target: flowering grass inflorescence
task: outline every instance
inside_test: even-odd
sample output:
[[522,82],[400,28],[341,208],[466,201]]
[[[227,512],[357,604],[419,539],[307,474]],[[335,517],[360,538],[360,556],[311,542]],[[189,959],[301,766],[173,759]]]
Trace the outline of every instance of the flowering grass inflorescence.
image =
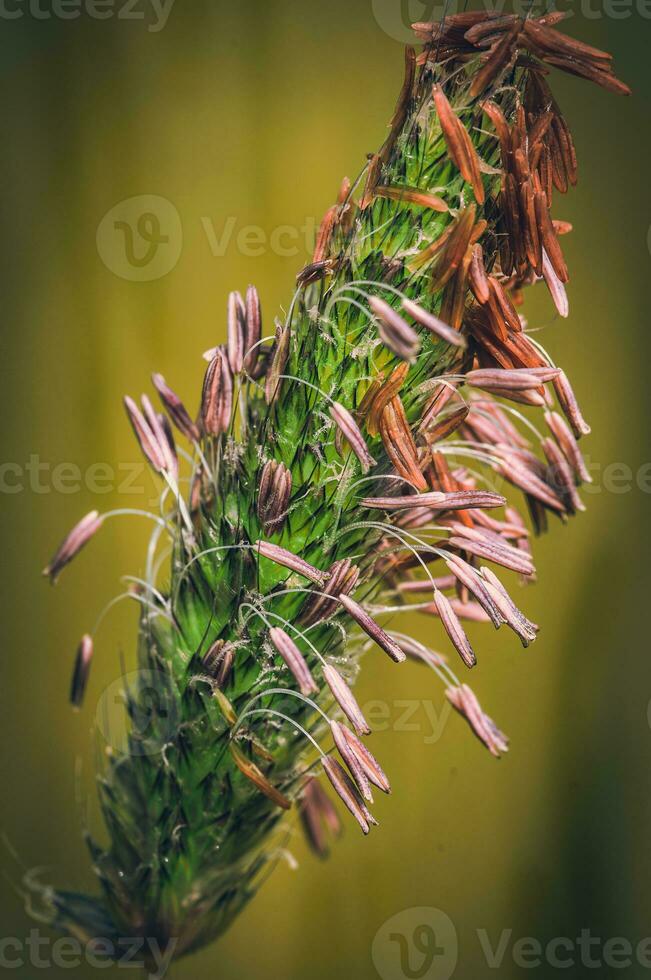
[[[371,730],[351,690],[363,651],[380,649],[394,661],[419,660],[438,674],[450,702],[495,757],[509,744],[460,676],[477,662],[462,621],[508,625],[526,647],[538,633],[486,562],[534,579],[529,530],[520,513],[492,488],[496,476],[522,491],[536,533],[545,528],[549,513],[564,519],[582,508],[577,487],[589,478],[577,442],[588,430],[566,375],[553,364],[518,312],[525,286],[544,279],[560,316],[567,316],[567,270],[559,239],[570,226],[551,217],[552,197],[576,182],[576,159],[569,129],[547,85],[548,66],[558,67],[620,93],[628,90],[612,74],[609,56],[561,34],[556,13],[533,19],[474,11],[415,26],[424,51],[407,48],[405,77],[386,140],[354,184],[346,180],[321,225],[312,262],[298,274],[295,296],[271,338],[263,336],[261,307],[256,289],[229,295],[227,343],[210,351],[196,421],[161,375],[152,376],[165,415],[147,397],[124,404],[143,453],[162,481],[161,509],[148,550],[145,579],[130,590],[141,606],[138,663],[143,679],[125,692],[130,718],[148,717],[145,732],[133,721],[126,748],[109,752],[98,783],[109,843],[88,842],[102,892],[97,898],[43,888],[44,915],[55,927],[80,937],[145,936],[177,941],[177,956],[198,949],[222,933],[251,896],[277,851],[270,842],[285,810],[297,804],[313,849],[324,855],[340,821],[324,784],[341,800],[366,834],[372,825],[373,788],[389,793],[390,783],[365,741]],[[457,666],[385,622],[386,614],[415,609],[438,618],[461,662]],[[46,570],[52,581],[110,517],[92,512],[73,529]],[[93,637],[84,636],[75,665],[71,701],[80,708],[93,655]],[[190,493],[179,491],[179,465],[191,459]],[[548,434],[542,435],[527,417],[529,407],[542,409]],[[172,553],[168,582],[159,582],[165,540]],[[190,453],[177,451],[173,427],[189,443]]]

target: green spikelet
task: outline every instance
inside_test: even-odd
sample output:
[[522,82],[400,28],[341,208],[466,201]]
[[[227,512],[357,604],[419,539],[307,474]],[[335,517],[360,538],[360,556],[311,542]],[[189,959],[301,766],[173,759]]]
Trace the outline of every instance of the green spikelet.
[[[194,458],[190,497],[178,497],[177,457],[169,426],[147,401],[126,406],[144,453],[163,479],[167,517],[154,533],[147,563],[147,582],[134,597],[142,603],[136,684],[125,691],[130,730],[127,745],[109,755],[99,781],[107,844],[88,843],[101,891],[97,898],[41,889],[45,917],[56,929],[84,938],[149,937],[186,955],[220,936],[252,896],[273,855],[273,834],[289,807],[298,804],[314,848],[325,851],[324,829],[338,821],[321,785],[329,781],[366,833],[371,825],[369,784],[389,788],[380,767],[351,731],[368,734],[350,691],[362,652],[401,661],[406,654],[428,662],[444,681],[449,699],[495,756],[508,743],[450,667],[415,641],[380,629],[375,619],[420,591],[427,611],[437,615],[467,667],[475,662],[460,621],[465,617],[508,624],[527,645],[537,630],[515,606],[485,561],[533,576],[526,526],[514,508],[490,512],[505,501],[476,483],[477,467],[523,490],[537,531],[551,512],[565,518],[581,507],[576,487],[587,476],[576,441],[587,430],[567,380],[525,332],[515,308],[522,286],[544,277],[560,313],[566,314],[564,261],[549,211],[552,193],[576,181],[572,138],[539,70],[545,59],[622,92],[605,56],[556,32],[553,18],[495,20],[485,13],[458,15],[439,25],[416,25],[426,47],[422,58],[407,48],[405,80],[385,143],[353,186],[346,184],[322,223],[313,264],[301,272],[289,311],[272,338],[260,342],[260,314],[256,291],[229,300],[229,342],[211,354],[196,425],[159,375],[154,382],[172,420],[190,442]],[[539,455],[515,425],[512,402],[543,408],[550,432]],[[91,513],[68,537],[46,571],[53,578],[99,528],[103,518]],[[93,649],[87,636],[79,651],[72,697],[80,705]],[[168,537],[174,549],[167,584],[157,581],[157,548]],[[351,777],[334,760],[331,735]],[[552,385],[567,421],[553,409]]]

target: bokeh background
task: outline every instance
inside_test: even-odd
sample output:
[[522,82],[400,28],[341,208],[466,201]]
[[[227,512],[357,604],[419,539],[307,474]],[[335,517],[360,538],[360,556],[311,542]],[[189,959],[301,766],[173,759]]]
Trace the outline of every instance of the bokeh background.
[[[96,704],[133,655],[136,613],[124,603],[101,626],[86,708],[73,715],[66,701],[75,646],[127,573],[139,574],[148,527],[131,518],[110,524],[53,591],[38,573],[64,530],[92,507],[143,506],[154,489],[149,476],[126,469],[140,462],[119,401],[124,392],[138,393],[156,368],[195,406],[203,368],[200,352],[224,338],[226,293],[256,282],[268,319],[291,297],[294,276],[309,254],[313,230],[346,172],[353,177],[382,139],[400,81],[405,23],[441,13],[437,5],[396,0],[240,0],[176,0],[165,19],[148,1],[103,19],[17,0],[0,11],[0,74],[3,92],[0,196],[2,248],[2,562],[0,566],[2,857],[0,936],[25,941],[33,924],[22,908],[21,880],[25,870],[42,866],[44,879],[79,888],[93,886],[80,829],[88,811],[94,827],[92,730]],[[513,943],[520,937],[576,939],[584,928],[603,941],[622,936],[634,945],[649,934],[651,767],[648,532],[651,485],[648,403],[650,253],[648,4],[572,3],[568,31],[614,52],[617,71],[636,90],[634,99],[618,99],[577,79],[554,77],[555,89],[575,135],[580,165],[580,186],[554,209],[576,229],[565,244],[572,272],[570,321],[556,321],[544,292],[529,301],[529,318],[571,375],[595,434],[584,444],[596,476],[587,514],[538,542],[539,584],[521,598],[529,615],[544,626],[536,646],[523,652],[514,638],[482,628],[474,684],[485,706],[512,738],[511,754],[498,764],[476,743],[459,718],[449,718],[434,676],[413,666],[397,670],[380,658],[363,675],[359,700],[386,705],[374,746],[392,779],[394,795],[378,804],[381,829],[362,841],[351,823],[328,863],[313,860],[296,832],[290,843],[299,869],[282,864],[221,944],[173,968],[176,980],[248,978],[329,980],[335,974],[359,978],[448,977],[439,959],[423,974],[414,951],[411,973],[399,970],[383,924],[405,909],[435,908],[448,915],[459,943],[455,978],[556,974],[549,964],[526,970],[513,959]],[[171,269],[151,280],[97,233],[104,214],[138,194],[164,197],[179,220],[166,247]],[[507,943],[501,965],[491,967],[481,946],[482,929],[493,947]],[[435,647],[442,641],[437,623],[417,620],[413,628]],[[423,916],[409,911],[398,923],[410,943]],[[87,964],[78,969],[50,967],[52,977],[95,974]],[[26,953],[17,978],[41,975]],[[577,963],[568,975],[613,975]],[[640,962],[620,971],[631,978],[648,974]]]

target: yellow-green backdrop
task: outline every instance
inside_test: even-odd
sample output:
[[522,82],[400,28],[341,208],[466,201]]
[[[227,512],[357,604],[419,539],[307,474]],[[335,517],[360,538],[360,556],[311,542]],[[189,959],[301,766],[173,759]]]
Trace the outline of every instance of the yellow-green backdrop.
[[[46,865],[43,878],[81,889],[92,884],[80,829],[94,791],[91,729],[98,699],[132,657],[136,615],[120,605],[101,627],[86,708],[78,715],[68,709],[67,694],[74,647],[126,573],[139,574],[147,529],[134,519],[109,525],[53,591],[38,573],[63,530],[91,507],[139,506],[154,488],[146,474],[125,489],[123,465],[139,461],[119,400],[146,387],[151,370],[159,369],[194,407],[202,372],[201,352],[224,338],[226,293],[256,282],[268,320],[290,298],[295,272],[307,259],[309,235],[346,173],[353,175],[382,139],[400,81],[403,23],[431,14],[433,4],[334,0],[176,0],[165,23],[148,2],[77,8],[8,0],[0,12],[2,272],[2,388],[1,737],[3,866],[0,938],[15,937],[25,953],[15,977],[40,976],[24,945],[32,927],[19,894],[24,870]],[[476,636],[481,661],[473,681],[484,704],[512,738],[512,752],[498,764],[480,748],[459,719],[442,716],[443,697],[432,675],[375,659],[362,680],[360,700],[385,702],[389,716],[373,743],[393,781],[394,794],[378,806],[381,828],[364,841],[351,824],[327,864],[312,859],[297,833],[290,843],[300,867],[281,866],[221,943],[174,968],[177,980],[256,978],[287,980],[393,976],[386,940],[372,941],[385,922],[403,910],[430,906],[446,912],[459,938],[456,977],[555,975],[548,962],[527,971],[513,959],[513,943],[520,937],[576,939],[584,928],[603,941],[620,936],[634,943],[651,933],[648,909],[651,754],[647,536],[651,480],[648,409],[650,255],[648,5],[627,0],[601,5],[572,3],[568,31],[615,52],[617,72],[634,87],[634,99],[618,99],[575,78],[553,79],[576,138],[580,184],[554,211],[576,226],[566,245],[571,271],[569,322],[553,321],[546,296],[530,301],[529,316],[571,375],[594,431],[585,447],[597,477],[586,514],[538,543],[539,584],[521,599],[543,631],[530,651],[484,627]],[[169,245],[174,268],[150,282],[123,278],[124,267],[97,234],[102,217],[119,203],[139,194],[163,197],[180,216]],[[501,967],[492,969],[481,946],[482,929],[493,947],[508,939]],[[438,646],[441,631],[433,621],[417,621],[418,635]],[[49,968],[52,976],[93,976],[86,966]],[[631,978],[648,974],[639,962],[620,972]],[[419,924],[419,913],[408,913],[406,932]],[[579,964],[566,976],[597,972]]]

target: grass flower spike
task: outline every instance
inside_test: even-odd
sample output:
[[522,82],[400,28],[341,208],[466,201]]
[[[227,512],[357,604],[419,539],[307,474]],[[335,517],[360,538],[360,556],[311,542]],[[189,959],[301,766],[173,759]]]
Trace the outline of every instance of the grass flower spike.
[[[493,756],[507,752],[508,740],[483,710],[465,678],[482,654],[468,643],[464,620],[509,627],[526,647],[539,630],[514,603],[499,578],[500,567],[533,581],[532,534],[509,497],[521,496],[535,533],[545,530],[550,515],[565,520],[582,509],[578,486],[590,479],[578,443],[589,430],[566,375],[553,363],[520,314],[525,288],[539,282],[562,317],[568,314],[568,272],[561,244],[568,225],[552,218],[552,204],[576,182],[576,157],[569,129],[547,82],[550,68],[564,70],[621,95],[629,90],[613,75],[610,57],[561,33],[558,13],[526,17],[480,12],[461,13],[414,27],[424,49],[407,48],[404,81],[384,142],[355,182],[345,182],[321,226],[312,262],[300,272],[287,315],[264,337],[260,299],[254,288],[228,296],[226,343],[206,353],[207,365],[195,416],[158,373],[152,379],[165,416],[148,399],[125,399],[127,419],[162,488],[144,578],[130,593],[141,606],[137,682],[124,692],[130,723],[127,744],[108,753],[98,783],[107,835],[103,843],[87,839],[98,887],[96,896],[41,888],[41,915],[63,933],[85,938],[152,937],[184,956],[219,938],[254,894],[276,852],[273,838],[288,809],[298,810],[314,851],[323,856],[340,827],[338,799],[367,834],[374,826],[372,788],[389,793],[389,781],[368,746],[373,734],[351,690],[366,650],[369,670],[382,651],[404,671],[426,663],[440,679],[448,699]],[[52,581],[115,513],[87,515],[66,538],[45,571]],[[399,631],[399,615],[407,609],[431,616],[449,655],[437,654]],[[71,700],[77,709],[92,689],[91,658],[103,656],[101,645],[84,635],[75,664]],[[169,548],[172,557],[165,571],[159,558]]]

